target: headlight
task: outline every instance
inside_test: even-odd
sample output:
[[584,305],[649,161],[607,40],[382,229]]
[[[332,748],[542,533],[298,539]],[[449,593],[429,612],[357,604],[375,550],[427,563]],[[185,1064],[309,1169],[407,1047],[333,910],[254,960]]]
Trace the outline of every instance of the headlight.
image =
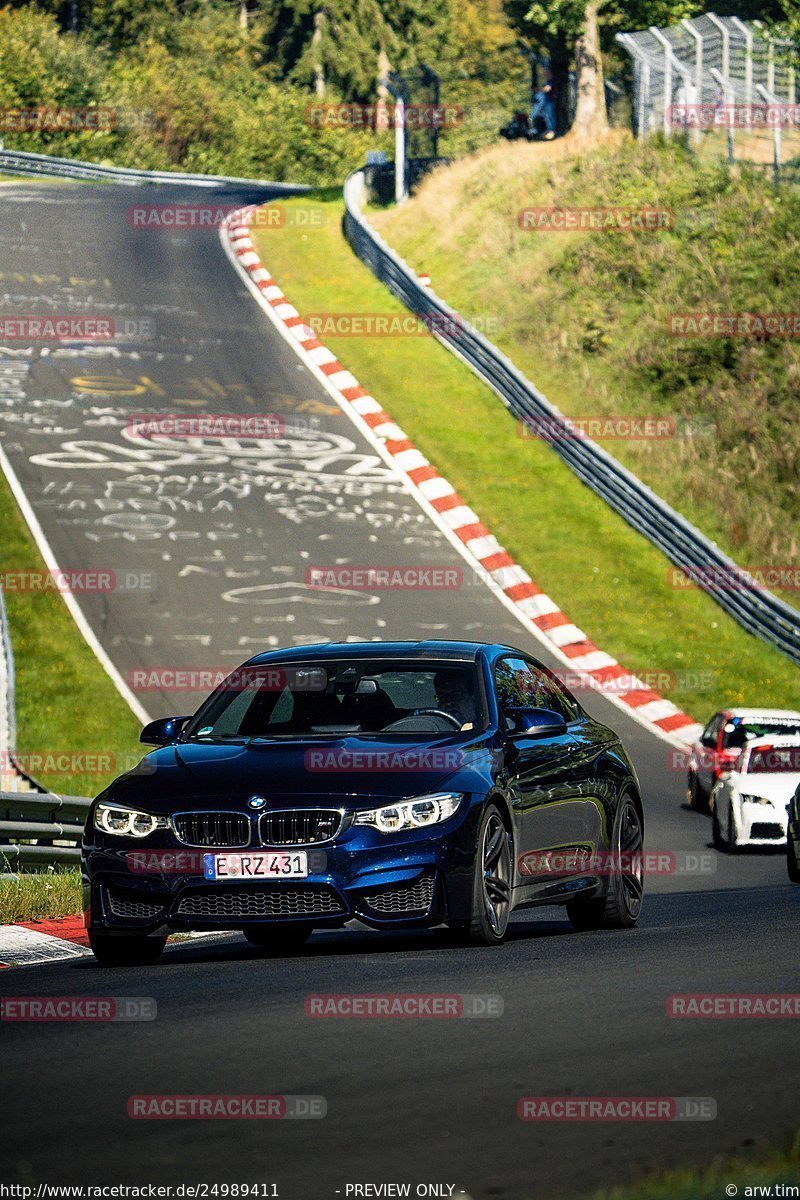
[[387,833],[430,826],[445,821],[455,813],[464,797],[462,793],[443,793],[423,796],[407,801],[357,813],[354,820],[354,824],[371,826],[383,833]]
[[109,804],[98,804],[94,814],[94,825],[96,829],[105,833],[125,837],[144,838],[158,829],[168,828],[169,824],[168,818],[161,816],[155,816],[136,810]]
[[763,805],[771,805],[771,800],[765,797],[749,794],[740,794],[740,801],[744,803],[749,803]]

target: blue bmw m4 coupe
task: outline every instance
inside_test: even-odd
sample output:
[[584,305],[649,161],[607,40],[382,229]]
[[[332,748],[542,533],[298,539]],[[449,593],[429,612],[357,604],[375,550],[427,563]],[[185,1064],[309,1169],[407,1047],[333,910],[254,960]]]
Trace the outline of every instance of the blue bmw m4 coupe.
[[590,716],[551,672],[528,655],[509,646],[468,642],[426,641],[319,645],[259,654],[233,673],[193,715],[156,720],[145,727],[140,740],[157,748],[98,796],[90,809],[82,850],[85,913],[91,947],[101,963],[121,965],[156,961],[172,931],[236,929],[255,945],[282,951],[305,941],[314,928],[340,926],[354,919],[380,930],[447,925],[457,937],[489,945],[503,942],[513,909],[544,904],[563,904],[574,928],[633,927],[642,906],[643,809],[637,777],[616,733]]

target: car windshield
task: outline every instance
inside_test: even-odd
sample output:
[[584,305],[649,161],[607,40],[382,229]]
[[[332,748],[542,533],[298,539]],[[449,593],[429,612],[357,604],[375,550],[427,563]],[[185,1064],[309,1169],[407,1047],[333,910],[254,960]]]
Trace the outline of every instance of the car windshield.
[[795,736],[800,735],[800,718],[795,719],[788,717],[783,720],[771,719],[759,720],[734,718],[725,725],[723,733],[722,749],[742,749],[750,740],[770,736]]
[[752,774],[771,773],[781,773],[800,774],[800,746],[776,746],[765,745],[753,747],[750,752],[745,772]]
[[184,737],[196,741],[208,741],[349,736],[419,738],[475,733],[487,725],[475,664],[357,660],[348,659],[247,667],[233,673],[206,702],[187,726]]

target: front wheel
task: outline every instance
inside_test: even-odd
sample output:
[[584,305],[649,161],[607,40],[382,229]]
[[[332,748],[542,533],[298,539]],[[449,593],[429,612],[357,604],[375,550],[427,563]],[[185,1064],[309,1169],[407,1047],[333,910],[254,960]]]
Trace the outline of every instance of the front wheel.
[[787,871],[790,881],[795,884],[800,884],[800,846],[793,842],[791,836],[787,836]]
[[288,952],[301,946],[307,941],[313,931],[313,925],[298,923],[291,925],[244,929],[243,933],[248,942],[252,945],[277,954]]
[[736,854],[739,848],[737,837],[737,833],[734,813],[732,804],[729,804],[728,815],[728,824],[727,835],[725,839],[724,846],[726,852],[731,855]]
[[636,925],[641,910],[643,895],[643,823],[638,809],[631,796],[625,796],[618,807],[612,839],[612,866],[606,896],[597,898],[580,898],[567,905],[567,915],[574,929],[581,931],[604,928],[628,929]]
[[117,936],[90,931],[88,936],[91,949],[96,959],[101,965],[114,967],[151,965],[157,962],[166,944],[166,936],[155,937],[147,936]]
[[485,945],[501,944],[506,934],[511,908],[512,863],[511,836],[497,807],[491,803],[485,810],[479,827],[473,878],[472,914],[469,929],[469,937],[472,942]]
[[696,811],[701,811],[706,807],[705,798],[695,771],[688,772],[687,787],[687,803],[690,808]]

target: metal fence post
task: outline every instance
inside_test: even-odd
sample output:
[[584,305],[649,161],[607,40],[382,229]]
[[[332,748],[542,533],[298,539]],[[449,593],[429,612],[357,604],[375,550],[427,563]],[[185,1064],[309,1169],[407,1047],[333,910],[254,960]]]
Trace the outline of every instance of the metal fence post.
[[401,204],[408,196],[406,177],[406,157],[405,136],[406,130],[405,105],[402,97],[397,97],[395,105],[395,199],[397,204]]
[[[776,191],[780,189],[781,165],[782,135],[781,121],[779,120],[773,124],[773,178]],[[768,104],[776,104],[780,103],[772,91],[759,84],[756,89]]]
[[707,13],[706,16],[720,32],[722,41],[722,69],[721,74],[727,79],[730,73],[730,37],[728,29],[717,15],[713,13]]
[[[695,100],[698,105],[702,105],[703,69],[703,38],[690,19],[684,18],[681,23],[693,39],[695,44],[694,83]],[[698,114],[698,123],[691,132],[691,142],[696,146],[700,144],[702,136],[699,123],[699,111]]]
[[651,26],[649,32],[662,44],[664,56],[664,87],[662,129],[665,137],[670,139],[672,132],[671,114],[672,96],[672,61],[670,44],[661,32],[655,27]]
[[405,110],[406,92],[401,80],[391,73],[389,78],[381,81],[389,93],[395,100],[394,119],[395,123],[395,200],[397,204],[403,203],[408,197],[406,130],[406,114]]
[[[719,84],[725,97],[726,106],[731,105],[731,100],[735,100],[735,90],[730,80],[715,68],[711,68],[711,74]],[[733,112],[729,111],[727,115],[727,158],[730,166],[735,162],[735,147],[733,118]]]
[[743,34],[745,41],[745,102],[748,108],[752,105],[753,93],[753,37],[752,30],[738,17],[730,18]]
[[[674,65],[678,73],[684,81],[692,79],[688,70],[675,54],[672,46],[661,30],[655,27],[650,27],[650,34],[663,46],[665,61],[664,130],[665,136],[670,137],[674,122],[674,114],[672,114],[672,71]],[[688,88],[686,88],[687,96],[688,100]]]

